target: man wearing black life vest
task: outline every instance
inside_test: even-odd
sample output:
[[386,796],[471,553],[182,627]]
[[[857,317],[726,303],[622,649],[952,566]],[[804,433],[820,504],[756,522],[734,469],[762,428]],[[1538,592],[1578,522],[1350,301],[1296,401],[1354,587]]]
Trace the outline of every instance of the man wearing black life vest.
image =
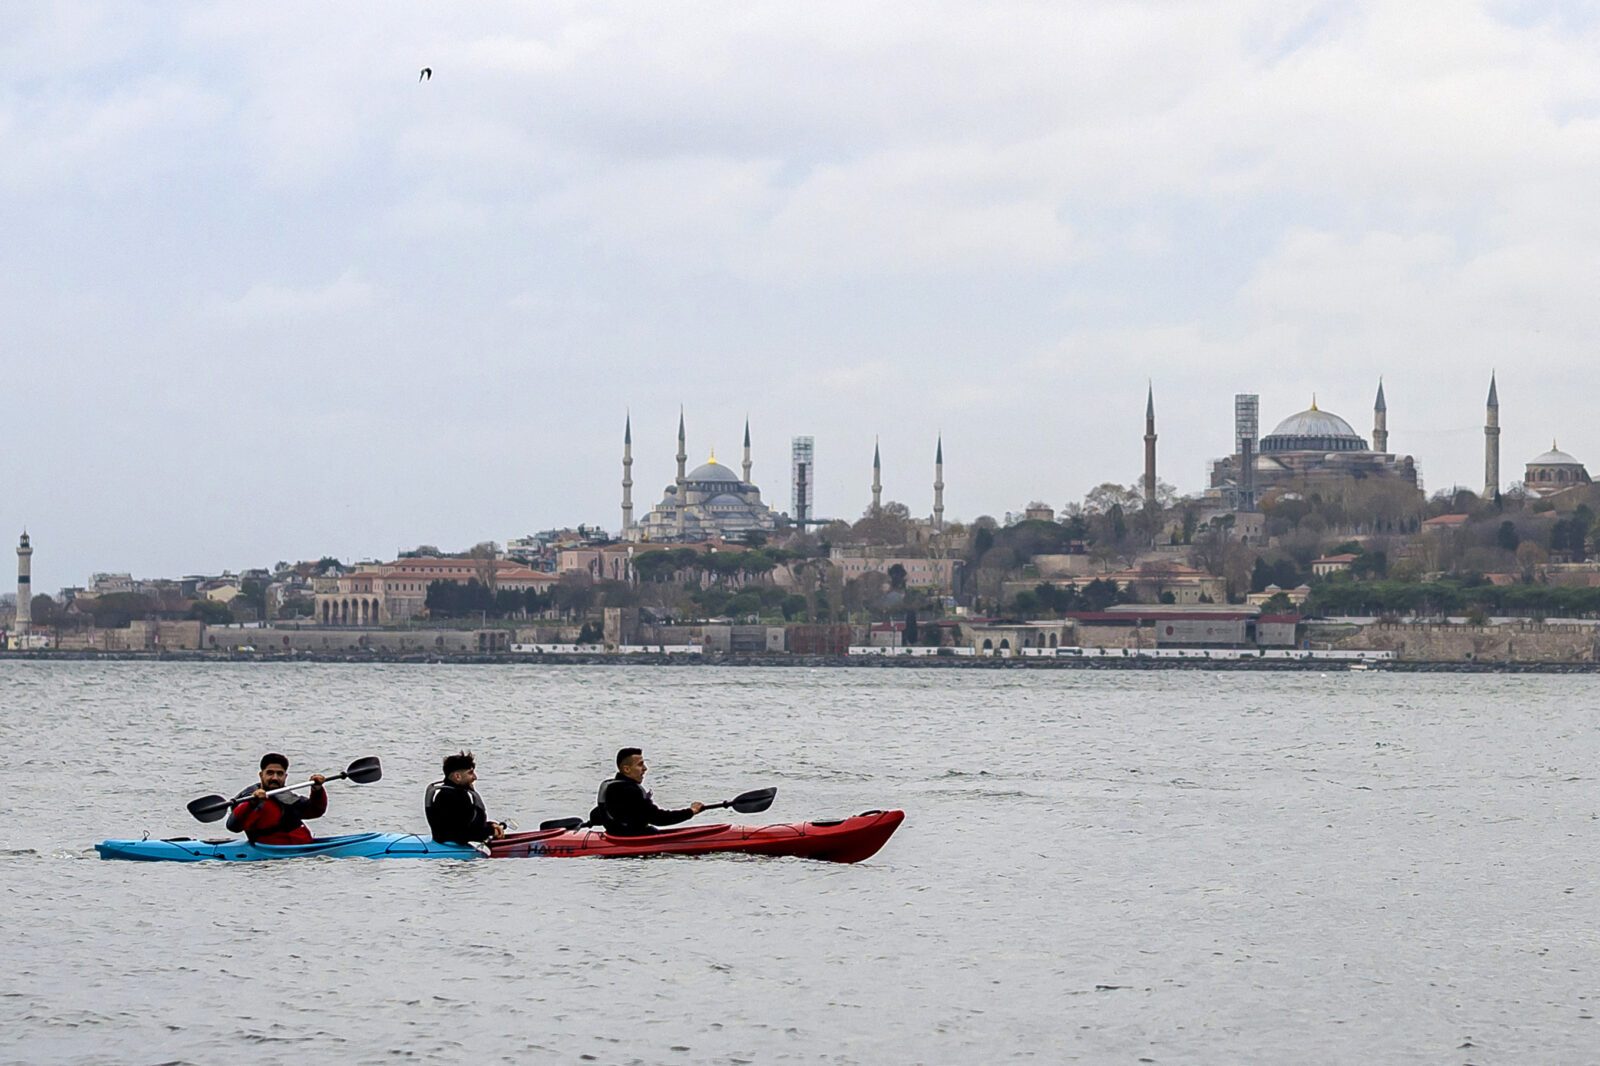
[[239,801],[227,816],[226,827],[231,832],[244,832],[251,843],[273,845],[311,844],[314,838],[303,821],[321,817],[328,809],[323,775],[312,775],[309,798],[289,793],[269,797],[266,793],[285,787],[289,762],[285,755],[268,752],[260,761],[259,784],[246,787],[234,798]]
[[477,779],[474,756],[466,750],[443,758],[444,779],[429,785],[425,797],[425,811],[433,838],[440,843],[467,844],[502,838],[505,832],[504,824],[489,822],[483,802],[474,786]]
[[662,810],[655,805],[651,793],[642,787],[642,781],[648,770],[640,748],[626,747],[618,752],[616,759],[618,774],[600,785],[596,806],[590,816],[590,824],[602,824],[608,834],[620,836],[648,835],[657,831],[654,827],[672,825],[686,821],[704,809],[704,803],[692,802],[687,808],[676,810]]

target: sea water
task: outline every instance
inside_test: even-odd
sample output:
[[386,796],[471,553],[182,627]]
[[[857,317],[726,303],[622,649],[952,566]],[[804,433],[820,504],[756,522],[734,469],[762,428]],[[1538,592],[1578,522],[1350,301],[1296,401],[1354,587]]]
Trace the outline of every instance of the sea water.
[[[0,758],[5,766],[0,834],[0,1061],[29,1063],[578,1062],[619,1063],[1576,1063],[1600,1060],[1600,907],[1597,903],[1600,701],[1590,677],[1042,670],[0,662]],[[425,829],[421,797],[445,753],[473,748],[490,816],[521,821],[585,814],[620,745],[644,747],[657,800],[670,807],[776,784],[778,800],[757,824],[901,807],[908,820],[878,855],[859,865],[748,857],[150,864],[98,861],[91,844],[105,837],[216,836],[185,813],[186,800],[247,785],[264,750],[288,752],[293,781],[370,754],[384,760],[381,783],[335,783],[317,833]]]

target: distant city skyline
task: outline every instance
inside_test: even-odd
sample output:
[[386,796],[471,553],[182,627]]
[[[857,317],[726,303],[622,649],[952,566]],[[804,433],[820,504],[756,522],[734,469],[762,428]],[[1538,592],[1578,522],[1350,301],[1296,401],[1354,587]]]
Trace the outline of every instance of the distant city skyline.
[[1600,463],[1592,351],[1600,320],[1591,289],[1600,218],[1591,178],[1600,131],[1600,24],[1560,4],[1462,6],[1242,2],[1225,5],[879,8],[823,3],[802,9],[386,6],[383,19],[335,6],[27,5],[0,15],[0,290],[6,311],[7,448],[0,460],[0,532],[33,535],[36,588],[82,584],[93,570],[169,577],[320,556],[383,557],[423,542],[449,548],[582,522],[618,527],[618,427],[631,409],[638,507],[671,481],[678,407],[684,405],[697,451],[735,459],[749,415],[755,481],[772,507],[789,510],[790,439],[815,438],[817,513],[850,520],[869,506],[875,440],[885,499],[930,512],[932,442],[944,433],[947,521],[1078,500],[1100,482],[1140,483],[1147,383],[1158,415],[1158,477],[1188,494],[1204,488],[1208,462],[1232,451],[1233,396],[1259,393],[1262,432],[1316,400],[1366,434],[1377,379],[1387,392],[1389,451],[1415,456],[1425,489],[1483,488],[1483,389],[1498,372],[1502,485],[1551,445]]

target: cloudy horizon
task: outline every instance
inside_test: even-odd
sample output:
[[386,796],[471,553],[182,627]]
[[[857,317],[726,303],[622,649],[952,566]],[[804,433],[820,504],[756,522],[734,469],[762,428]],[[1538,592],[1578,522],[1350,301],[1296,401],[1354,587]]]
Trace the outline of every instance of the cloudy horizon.
[[1188,494],[1204,488],[1206,462],[1231,450],[1233,394],[1260,394],[1262,432],[1316,400],[1368,438],[1381,376],[1393,452],[1414,455],[1427,490],[1482,486],[1484,395],[1498,374],[1503,483],[1551,445],[1600,463],[1600,433],[1590,412],[1600,218],[1600,12],[1594,3],[1224,3],[621,5],[37,4],[0,13],[0,139],[9,445],[0,464],[0,538],[32,534],[36,589],[83,584],[92,570],[165,577],[334,555],[351,561],[431,542],[447,549],[583,522],[618,528],[622,422],[632,412],[636,516],[671,482],[680,404],[692,467],[712,453],[736,466],[748,414],[756,482],[773,507],[787,511],[789,438],[816,438],[818,512],[853,519],[868,505],[874,439],[882,446],[884,497],[929,512],[935,436],[943,436],[948,519],[1078,501],[1098,483],[1139,478],[1146,383],[1154,384],[1161,478]]

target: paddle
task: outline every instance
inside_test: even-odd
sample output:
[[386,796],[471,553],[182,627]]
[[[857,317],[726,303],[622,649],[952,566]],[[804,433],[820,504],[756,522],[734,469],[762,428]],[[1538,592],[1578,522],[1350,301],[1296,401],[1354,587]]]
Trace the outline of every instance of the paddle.
[[584,819],[572,817],[568,818],[547,820],[540,823],[539,831],[578,829],[584,826]]
[[[744,793],[730,800],[704,806],[702,811],[724,808],[730,808],[739,813],[760,813],[771,807],[777,791],[776,786]],[[580,818],[550,819],[542,822],[539,827],[541,831],[560,829],[569,830],[583,827],[586,823]]]
[[730,808],[739,813],[757,813],[765,811],[772,806],[777,790],[776,786],[744,793],[730,800],[704,806],[703,811],[724,808]]
[[[233,799],[219,795],[210,795],[192,800],[186,807],[192,815],[202,822],[212,822],[222,819],[241,799]],[[325,781],[348,779],[357,784],[373,783],[381,779],[382,773],[379,759],[375,757],[364,757],[354,761],[341,773],[326,777]],[[267,796],[275,796],[310,786],[311,781],[300,783],[269,791]]]

